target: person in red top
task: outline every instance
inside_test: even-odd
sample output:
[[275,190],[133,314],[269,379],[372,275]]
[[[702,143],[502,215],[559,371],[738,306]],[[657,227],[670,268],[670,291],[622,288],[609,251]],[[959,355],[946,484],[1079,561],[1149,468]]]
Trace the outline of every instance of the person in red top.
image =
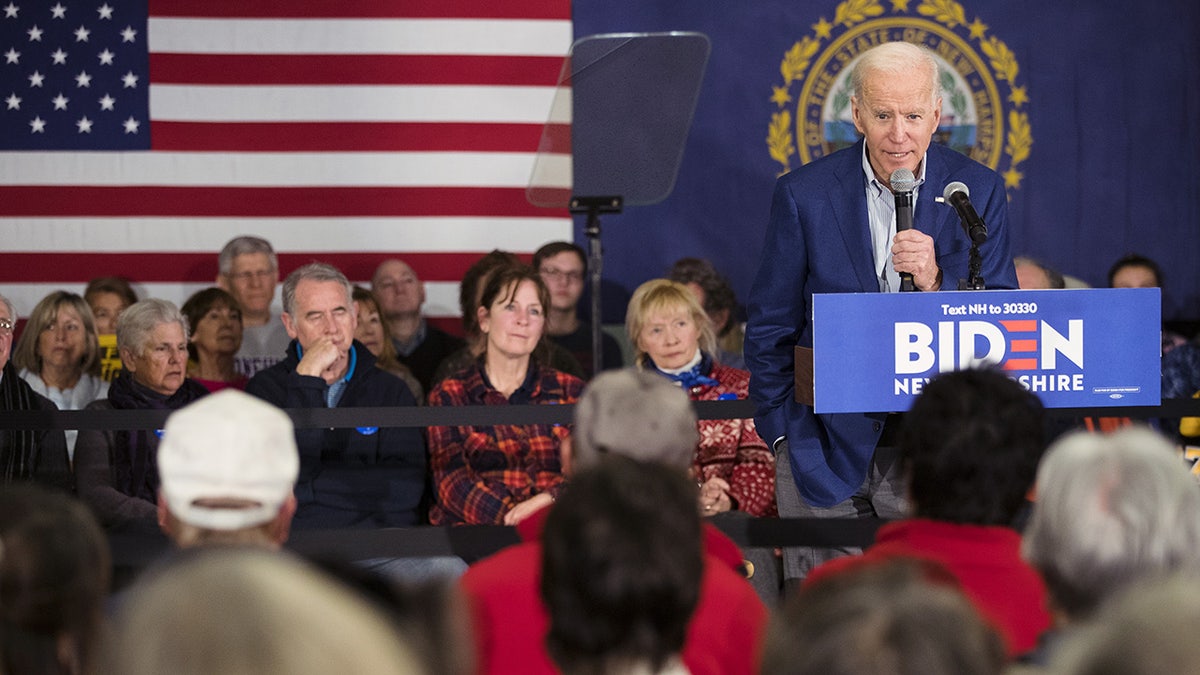
[[[686,396],[664,377],[629,370],[602,372],[589,386],[575,409],[575,430],[564,452],[563,466],[568,475],[573,467],[584,469],[610,453],[666,464],[684,472],[691,463],[697,440],[696,417]],[[545,641],[550,621],[539,595],[542,550],[541,529],[550,510],[544,508],[516,526],[524,543],[506,549],[471,566],[459,582],[469,607],[476,639],[478,673],[535,675],[558,673],[546,652]],[[703,531],[704,567],[698,604],[688,627],[681,660],[693,675],[750,675],[758,673],[759,653],[768,618],[768,611],[741,573],[742,555],[734,543],[713,526],[705,524]]]
[[[515,524],[552,502],[563,484],[559,446],[570,433],[566,426],[543,424],[481,426],[435,426],[429,428],[429,447],[435,500],[429,512],[432,525],[479,524]],[[540,364],[534,353],[543,338],[549,294],[538,273],[525,266],[512,266],[495,271],[486,285],[477,312],[479,326],[487,341],[484,354],[467,368],[438,383],[428,397],[430,406],[482,405],[563,404],[575,402],[583,388],[582,380]]]
[[[748,399],[749,373],[714,361],[716,342],[711,321],[693,293],[683,284],[665,279],[653,279],[642,284],[633,293],[627,309],[626,326],[630,341],[636,348],[635,367],[665,377],[683,389],[692,401]],[[707,517],[734,509],[756,517],[777,516],[774,486],[775,475],[774,458],[757,432],[753,419],[700,420],[698,427],[700,438],[695,451],[693,470],[701,486],[702,511]]]
[[997,370],[968,370],[935,376],[906,415],[900,435],[900,467],[907,479],[913,517],[885,525],[877,534],[875,544],[860,556],[835,559],[816,568],[804,582],[807,587],[856,566],[899,557],[911,557],[939,562],[948,569],[983,616],[995,625],[1005,640],[1010,658],[1035,648],[1039,635],[1050,626],[1046,589],[1040,575],[1020,557],[1021,537],[1011,526],[1022,509],[1043,449],[1043,408],[1037,397]]

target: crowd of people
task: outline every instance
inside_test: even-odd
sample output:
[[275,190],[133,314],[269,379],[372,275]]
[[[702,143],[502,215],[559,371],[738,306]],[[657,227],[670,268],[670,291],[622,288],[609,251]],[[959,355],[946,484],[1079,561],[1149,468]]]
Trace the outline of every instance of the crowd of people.
[[[460,287],[462,337],[441,330],[422,315],[426,289],[413,268],[399,259],[380,260],[367,289],[321,261],[282,273],[272,244],[254,235],[235,238],[219,252],[217,280],[181,303],[137,296],[124,278],[94,279],[82,295],[56,290],[35,305],[21,330],[13,304],[0,295],[0,409],[167,411],[164,428],[3,429],[0,435],[0,673],[540,673],[637,674],[1093,672],[1100,653],[1120,672],[1188,672],[1200,658],[1187,641],[1165,641],[1166,623],[1200,617],[1200,491],[1177,447],[1200,428],[1193,419],[1118,424],[1058,434],[1037,396],[1002,372],[984,367],[936,375],[904,414],[818,414],[795,396],[796,346],[811,347],[813,293],[899,291],[903,282],[933,293],[967,276],[966,236],[950,213],[916,209],[913,229],[896,232],[891,174],[905,168],[920,186],[967,179],[992,233],[978,253],[990,288],[1063,287],[1063,277],[1035,260],[1010,255],[1003,180],[988,168],[931,142],[941,111],[937,68],[928,52],[901,42],[868,51],[853,69],[852,116],[863,140],[778,179],[764,255],[743,322],[733,289],[709,261],[686,257],[633,291],[625,317],[626,351],[606,332],[595,371],[590,320],[578,312],[589,261],[577,244],[551,241],[526,261],[510,252],[492,251],[467,269]],[[458,557],[302,557],[286,549],[292,532],[422,526],[513,526],[520,541],[469,565]],[[519,422],[357,427],[296,425],[283,410],[475,406],[505,417],[515,406],[574,405],[571,423]],[[778,516],[887,520],[865,550],[818,545],[742,550],[718,526]],[[129,585],[114,589],[108,536],[165,536],[172,549]],[[1164,396],[1200,396],[1200,344],[1164,338]],[[1161,272],[1146,258],[1120,259],[1108,277],[1112,287],[1161,285]],[[698,420],[693,403],[745,399],[758,404],[755,418]]]

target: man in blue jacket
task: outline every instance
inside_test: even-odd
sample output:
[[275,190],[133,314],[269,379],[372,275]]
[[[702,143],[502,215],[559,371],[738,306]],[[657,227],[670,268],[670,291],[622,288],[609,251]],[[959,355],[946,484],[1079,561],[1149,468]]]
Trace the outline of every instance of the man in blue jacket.
[[[911,274],[917,291],[953,290],[960,278],[967,278],[970,242],[952,208],[933,202],[949,182],[960,181],[969,187],[973,203],[989,227],[989,239],[980,247],[983,277],[990,288],[1017,288],[1007,233],[1007,204],[1003,180],[993,171],[953,150],[930,143],[940,120],[942,101],[936,60],[928,50],[898,41],[867,50],[853,68],[852,120],[864,138],[855,145],[805,165],[777,180],[761,263],[750,294],[745,349],[746,363],[751,373],[750,396],[758,403],[757,430],[777,453],[777,499],[781,517],[903,517],[905,506],[892,436],[896,418],[881,414],[815,414],[812,408],[795,400],[794,346],[812,347],[812,297],[814,293],[894,292],[900,289],[899,273]],[[915,176],[913,229],[896,233],[894,196],[890,189],[890,175],[903,167]],[[794,583],[816,565],[842,552],[825,549],[786,549],[785,576]]]
[[[341,272],[327,264],[313,263],[291,273],[283,284],[283,323],[292,339],[284,360],[255,375],[247,386],[247,392],[285,409],[290,408],[415,406],[414,397],[401,379],[376,367],[374,358],[365,346],[353,339],[358,317],[351,298],[352,287]],[[300,457],[300,471],[296,489],[298,505],[293,528],[399,527],[416,525],[424,520],[426,459],[425,443],[419,429],[362,427],[329,429],[315,428],[295,430]]]

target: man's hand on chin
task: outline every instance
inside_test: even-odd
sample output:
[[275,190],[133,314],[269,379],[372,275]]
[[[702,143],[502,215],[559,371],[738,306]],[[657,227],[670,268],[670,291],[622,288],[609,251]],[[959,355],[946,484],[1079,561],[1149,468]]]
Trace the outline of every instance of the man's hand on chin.
[[335,380],[341,375],[343,354],[330,338],[324,337],[304,349],[304,354],[297,367],[297,373],[302,375],[320,377],[328,382]]

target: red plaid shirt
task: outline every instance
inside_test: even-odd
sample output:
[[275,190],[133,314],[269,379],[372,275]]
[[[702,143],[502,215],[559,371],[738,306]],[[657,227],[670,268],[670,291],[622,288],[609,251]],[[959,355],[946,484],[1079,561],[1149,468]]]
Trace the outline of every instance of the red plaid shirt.
[[[430,509],[431,524],[500,524],[505,513],[515,505],[541,492],[557,496],[563,482],[559,451],[561,440],[571,432],[565,425],[524,425],[429,427],[429,449],[436,501]],[[583,380],[549,368],[540,367],[532,360],[526,381],[510,400],[490,385],[484,376],[482,363],[477,363],[438,384],[428,398],[432,406],[468,405],[509,405],[525,402],[532,404],[563,404],[576,402],[584,386]]]

